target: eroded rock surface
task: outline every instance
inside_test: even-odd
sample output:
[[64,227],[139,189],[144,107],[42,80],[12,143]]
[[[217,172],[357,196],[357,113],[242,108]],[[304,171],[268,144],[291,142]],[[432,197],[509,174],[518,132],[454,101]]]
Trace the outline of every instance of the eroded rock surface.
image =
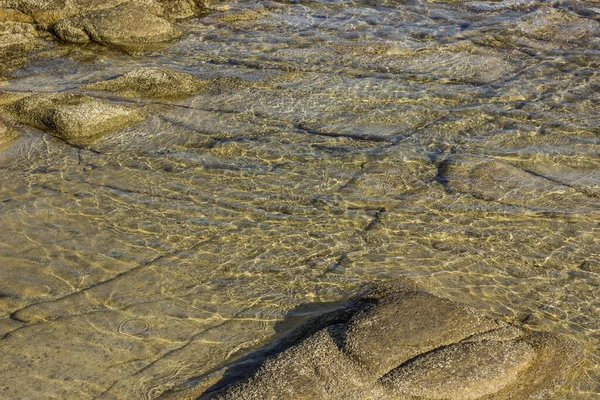
[[51,134],[71,144],[79,146],[88,144],[104,135],[118,130],[126,126],[144,119],[143,113],[137,110],[117,104],[113,104],[80,94],[64,93],[49,93],[34,95],[24,98],[6,106],[6,111],[22,123],[35,127]]
[[214,392],[208,391],[203,398],[236,399],[254,399],[305,398],[334,399],[356,398],[367,399],[497,399],[520,398],[552,393],[559,381],[563,368],[571,367],[578,354],[567,341],[548,334],[534,334],[518,327],[485,317],[473,310],[402,284],[377,284],[335,312],[317,318],[280,341],[280,346],[284,351],[271,356],[247,379]]

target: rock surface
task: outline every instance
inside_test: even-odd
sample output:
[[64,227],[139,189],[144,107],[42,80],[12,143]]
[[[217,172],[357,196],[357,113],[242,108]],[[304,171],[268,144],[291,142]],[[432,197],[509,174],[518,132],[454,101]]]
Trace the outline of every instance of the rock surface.
[[78,146],[84,146],[104,135],[118,130],[126,126],[144,119],[143,113],[134,109],[102,101],[85,95],[68,93],[49,93],[29,96],[8,105],[5,110],[19,121],[45,131],[71,144]]
[[174,99],[189,97],[201,91],[207,82],[198,78],[193,75],[181,72],[163,68],[143,67],[134,70],[126,74],[111,80],[91,84],[84,87],[86,89],[112,92],[125,97],[146,97],[151,98]]
[[108,9],[122,4],[128,7],[143,7],[149,12],[169,18],[181,18],[190,17],[205,10],[207,5],[204,1],[186,0],[142,0],[136,1],[120,0],[11,0],[0,1],[0,14],[5,20],[28,22],[32,21],[45,26],[49,26],[67,18],[98,10]]
[[28,60],[28,55],[32,52],[44,47],[43,41],[39,39],[36,31],[32,25],[24,23],[14,22],[0,22],[0,75],[8,70],[19,66]]
[[112,8],[93,11],[77,16],[64,19],[54,25],[53,30],[57,37],[66,42],[83,44],[92,41],[103,45],[124,46],[165,42],[177,39],[182,32],[167,20],[149,12],[142,5],[123,4]]
[[238,381],[229,386],[226,377],[202,398],[237,399],[255,399],[304,398],[335,399],[357,398],[364,399],[500,399],[519,398],[552,393],[559,381],[562,369],[571,365],[578,356],[569,343],[560,338],[547,334],[533,334],[524,329],[485,317],[473,310],[403,284],[377,284],[336,311],[317,318],[294,331],[273,347],[280,350],[254,354],[239,362],[239,368],[247,368],[253,358],[267,357],[249,378]]

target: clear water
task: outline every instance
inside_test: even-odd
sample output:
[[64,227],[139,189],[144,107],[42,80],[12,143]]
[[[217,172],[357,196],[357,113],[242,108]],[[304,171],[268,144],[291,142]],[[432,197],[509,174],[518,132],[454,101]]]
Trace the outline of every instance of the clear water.
[[7,91],[64,91],[124,73],[138,66],[162,66],[193,73],[203,78],[236,77],[241,80],[181,102],[103,97],[144,108],[151,115],[145,122],[103,139],[90,149],[78,149],[26,126],[18,140],[0,153],[0,398],[93,398],[154,399],[197,383],[204,376],[284,332],[286,328],[341,301],[366,282],[408,276],[433,293],[476,307],[487,315],[524,323],[532,329],[564,333],[580,343],[586,355],[561,396],[570,399],[600,399],[600,275],[599,38],[599,10],[594,3],[568,2],[552,5],[573,12],[553,22],[533,14],[549,6],[542,2],[450,3],[321,0],[309,2],[255,2],[221,3],[209,17],[182,22],[187,35],[172,47],[131,56],[98,47],[55,46],[62,58],[35,62],[17,71],[1,89]]

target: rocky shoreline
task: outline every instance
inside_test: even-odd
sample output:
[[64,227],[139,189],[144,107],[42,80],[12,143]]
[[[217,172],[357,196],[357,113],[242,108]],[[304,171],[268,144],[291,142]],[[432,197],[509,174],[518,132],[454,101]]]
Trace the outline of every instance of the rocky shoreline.
[[[569,335],[597,340],[597,316],[600,174],[598,152],[600,13],[594,3],[565,1],[554,4],[512,0],[492,2],[361,1],[349,5],[334,1],[206,2],[202,0],[0,0],[0,221],[7,229],[0,249],[0,359],[0,398],[125,398],[490,400],[584,398],[595,393],[596,356]],[[306,305],[328,305],[306,313]],[[277,330],[289,317],[295,321]]]

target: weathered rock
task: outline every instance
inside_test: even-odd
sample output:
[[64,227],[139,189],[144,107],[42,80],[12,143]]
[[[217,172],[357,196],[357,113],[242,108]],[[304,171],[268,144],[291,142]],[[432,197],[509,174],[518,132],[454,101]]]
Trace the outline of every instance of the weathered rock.
[[19,121],[45,131],[71,144],[79,146],[85,146],[102,136],[144,119],[143,113],[137,110],[117,104],[113,104],[80,94],[64,93],[49,93],[29,96],[8,105],[5,110]]
[[194,16],[207,11],[209,6],[208,0],[155,0],[157,4],[162,7],[162,15],[171,18],[185,18]]
[[25,23],[7,22],[0,22],[0,74],[18,66],[27,61],[28,55],[33,52],[45,46],[44,42],[38,38],[36,30],[30,25]]
[[519,341],[486,341],[471,343],[462,343],[442,348],[418,358],[389,372],[381,380],[384,385],[399,397],[403,395],[417,396],[428,399],[471,400],[495,393],[516,380],[518,373],[530,363],[534,355],[534,350],[529,344]]
[[[372,374],[380,376],[406,361],[418,355],[432,350],[438,347],[455,343],[472,335],[500,328],[498,323],[450,301],[438,298],[425,292],[389,293],[381,299],[376,306],[357,314],[349,324],[346,336],[345,349],[348,354],[362,363]],[[437,310],[432,314],[432,309]]]
[[533,334],[521,328],[487,318],[470,309],[405,285],[380,284],[373,287],[338,310],[310,321],[279,342],[280,354],[258,352],[239,363],[240,368],[248,368],[252,359],[267,357],[251,376],[230,385],[226,378],[205,393],[204,398],[235,399],[277,399],[282,398],[305,399],[345,399],[349,398],[372,399],[492,399],[527,398],[543,393],[552,393],[556,386],[562,383],[561,376],[576,363],[580,353],[565,339],[547,334]]
[[1,149],[12,141],[13,141],[17,134],[14,130],[10,129],[5,123],[1,117],[0,118],[0,149]]
[[71,43],[87,43],[91,41],[104,45],[121,46],[125,47],[135,45],[158,43],[170,41],[181,36],[181,31],[167,20],[151,13],[142,5],[127,3],[115,7],[93,11],[80,15],[64,19],[53,26],[53,31],[61,40]]
[[168,18],[184,18],[193,16],[206,10],[208,6],[207,1],[196,0],[83,0],[5,0],[0,2],[0,21],[34,22],[45,26],[49,26],[67,18],[98,10],[108,9],[122,4],[128,7],[143,7],[150,13]]
[[0,3],[0,7],[3,6],[6,13],[15,13],[15,11],[28,16],[36,23],[47,26],[57,22],[62,19],[94,10],[115,6],[125,1],[123,0],[86,0],[82,1],[76,0],[13,0]]
[[88,85],[84,87],[86,89],[112,92],[125,97],[142,97],[172,99],[183,98],[192,96],[202,90],[206,85],[206,81],[198,78],[193,75],[168,69],[159,68],[144,67],[132,71],[117,78]]
[[547,7],[543,7],[536,11],[523,17],[517,25],[520,31],[531,38],[547,41],[574,42],[582,39],[597,36],[600,32],[600,23],[590,19],[583,18],[572,12],[562,9],[556,9]]

